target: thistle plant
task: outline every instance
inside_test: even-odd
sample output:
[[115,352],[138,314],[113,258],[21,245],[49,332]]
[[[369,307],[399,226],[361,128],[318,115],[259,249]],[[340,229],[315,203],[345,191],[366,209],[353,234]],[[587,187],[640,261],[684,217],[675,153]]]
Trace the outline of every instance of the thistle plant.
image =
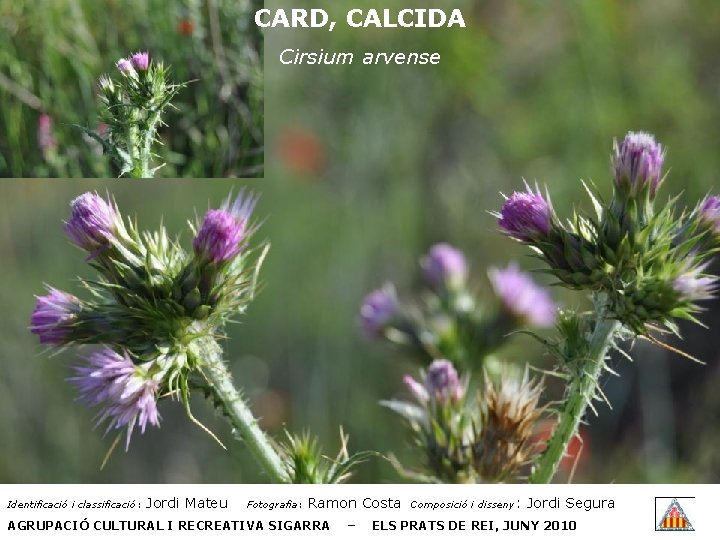
[[419,262],[425,288],[413,302],[401,303],[393,286],[389,283],[367,295],[360,309],[361,327],[368,338],[383,339],[400,346],[426,367],[419,381],[407,374],[403,380],[414,400],[386,400],[381,403],[404,418],[410,430],[413,444],[424,457],[422,470],[409,470],[395,460],[396,469],[403,475],[417,480],[454,483],[516,481],[526,477],[537,450],[533,435],[544,408],[538,404],[543,384],[530,380],[528,373],[502,359],[498,353],[512,332],[528,328],[542,329],[554,327],[558,309],[548,291],[512,263],[505,268],[490,268],[485,288],[496,301],[484,302],[471,289],[468,266],[465,255],[455,247],[444,243],[433,246]]
[[169,79],[169,70],[159,61],[151,60],[148,52],[137,52],[126,58],[122,58],[116,62],[117,74],[114,78],[109,75],[102,75],[99,80],[100,120],[106,128],[101,133],[83,128],[85,134],[101,143],[104,150],[112,159],[119,171],[118,176],[128,176],[138,178],[151,178],[163,164],[152,167],[153,154],[153,146],[159,143],[157,132],[163,124],[162,116],[167,107],[172,107],[171,100],[186,84],[172,84]]
[[[715,298],[718,277],[708,272],[710,260],[720,245],[720,196],[706,196],[691,210],[677,211],[677,196],[661,204],[657,197],[665,178],[662,171],[666,152],[649,133],[630,133],[613,148],[611,167],[614,181],[612,197],[606,203],[592,185],[584,184],[595,213],[576,213],[565,222],[556,215],[548,193],[532,187],[510,194],[496,216],[500,231],[531,248],[534,256],[547,266],[542,270],[555,277],[557,285],[589,293],[593,308],[589,312],[559,311],[546,290],[538,286],[512,262],[507,268],[490,268],[488,277],[501,309],[488,309],[469,292],[467,266],[461,253],[447,245],[433,247],[421,263],[427,288],[419,302],[403,305],[390,284],[368,295],[361,309],[362,326],[368,336],[404,345],[424,361],[433,360],[420,383],[409,376],[404,380],[415,400],[382,402],[407,420],[415,445],[425,453],[425,472],[410,474],[412,478],[436,482],[506,482],[526,479],[534,483],[550,482],[589,409],[598,414],[594,401],[607,400],[599,383],[604,372],[612,372],[606,361],[612,349],[629,356],[620,346],[625,339],[644,339],[695,360],[689,355],[662,342],[663,335],[679,334],[679,319],[699,323],[700,302]],[[541,402],[543,383],[530,379],[527,364],[523,372],[501,359],[497,352],[516,330],[535,337],[557,361],[553,373],[566,381],[565,394],[559,405]],[[550,422],[555,428],[547,441],[540,441],[540,425]],[[550,338],[534,334],[534,329],[555,326],[557,336]],[[448,391],[437,393],[435,380],[441,380]],[[467,374],[460,378],[455,370],[464,370]],[[551,413],[557,418],[544,420]]]
[[461,378],[450,361],[442,359],[432,362],[419,381],[407,374],[403,380],[413,398],[412,402],[400,400],[383,401],[382,404],[402,416],[406,421],[413,436],[413,442],[425,455],[424,470],[420,472],[409,472],[397,463],[398,471],[411,478],[434,482],[466,483],[471,482],[504,482],[521,480],[537,454],[538,449],[533,437],[536,425],[544,409],[538,405],[543,384],[530,380],[527,368],[522,376],[506,372],[495,378],[485,375],[485,386],[472,397],[469,391],[470,377]]
[[469,283],[469,267],[464,254],[453,246],[444,243],[433,246],[419,261],[424,289],[414,298],[407,302],[401,302],[393,285],[389,283],[366,295],[360,310],[360,321],[363,332],[370,339],[387,341],[408,350],[423,366],[438,358],[447,358],[457,367],[479,371],[483,368],[496,372],[498,367],[494,354],[505,344],[507,334],[523,328],[551,328],[555,322],[557,306],[546,289],[537,284],[529,275],[520,271],[516,264],[511,264],[506,268],[490,268],[488,272],[489,286],[485,288],[495,297],[495,302],[482,302]]
[[714,297],[717,277],[707,273],[709,259],[718,250],[718,196],[706,197],[694,210],[677,212],[676,197],[658,205],[657,195],[664,178],[662,173],[665,151],[650,134],[629,132],[621,143],[615,143],[611,162],[614,179],[612,198],[606,203],[592,186],[584,185],[594,208],[593,215],[576,213],[566,223],[560,220],[553,209],[549,196],[531,188],[510,195],[497,215],[499,228],[509,236],[529,246],[563,286],[589,292],[594,308],[590,313],[563,313],[558,322],[558,339],[551,341],[543,340],[558,360],[557,370],[567,382],[565,396],[557,414],[556,427],[529,480],[538,483],[550,482],[588,407],[594,410],[594,399],[606,400],[599,384],[601,374],[608,369],[606,359],[610,349],[619,350],[621,340],[640,337],[662,346],[657,334],[679,333],[677,321],[683,319],[698,322],[699,302]]
[[347,439],[342,436],[342,450],[336,460],[325,459],[310,438],[289,438],[305,444],[278,445],[259,426],[243,397],[234,384],[220,346],[225,325],[245,313],[258,288],[258,274],[270,244],[254,242],[257,226],[251,218],[258,197],[242,191],[235,199],[229,197],[220,208],[209,210],[201,221],[189,224],[193,237],[192,250],[185,250],[178,239],[172,239],[163,226],[154,232],[140,231],[134,222],[123,218],[115,202],[87,192],[74,200],[64,229],[69,239],[86,254],[86,262],[97,271],[97,278],[81,281],[86,293],[83,299],[54,288],[38,298],[29,328],[43,344],[56,348],[80,345],[94,345],[90,353],[82,355],[69,380],[78,390],[81,402],[98,409],[97,424],[119,432],[111,449],[124,435],[126,451],[136,428],[143,434],[149,426],[160,427],[159,402],[173,400],[182,404],[189,418],[219,442],[221,441],[195,419],[190,409],[190,393],[201,392],[232,425],[234,434],[245,443],[272,482],[344,481],[352,467],[366,455],[347,455]]

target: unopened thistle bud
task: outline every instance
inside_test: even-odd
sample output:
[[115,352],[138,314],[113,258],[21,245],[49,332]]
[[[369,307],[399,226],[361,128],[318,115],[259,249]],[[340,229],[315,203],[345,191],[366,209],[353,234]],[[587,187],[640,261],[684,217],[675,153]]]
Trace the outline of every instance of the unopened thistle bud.
[[249,225],[250,216],[257,202],[257,198],[251,194],[245,198],[241,192],[231,206],[229,198],[222,208],[210,210],[206,213],[200,229],[193,242],[194,250],[198,257],[219,264],[230,260],[240,253],[245,246],[245,239],[250,232]]
[[391,284],[387,284],[382,287],[368,294],[363,301],[360,312],[360,320],[362,328],[367,336],[375,338],[380,337],[383,332],[398,314],[399,310],[399,304],[394,286]]
[[528,274],[521,272],[515,263],[511,263],[506,269],[491,268],[488,273],[493,289],[507,311],[515,317],[533,326],[542,327],[550,327],[554,325],[557,313],[557,306],[546,289],[535,283]]
[[506,200],[498,216],[498,224],[505,233],[518,240],[527,241],[548,235],[552,227],[552,219],[550,205],[544,197],[538,192],[533,192],[529,187],[526,192],[515,192]]
[[650,190],[650,197],[654,196],[661,181],[662,167],[664,159],[664,152],[662,146],[656,142],[652,135],[644,132],[629,132],[620,144],[615,141],[612,162],[616,186],[620,189],[627,190],[634,196],[643,191],[649,186]]
[[39,337],[40,343],[51,345],[62,345],[66,343],[69,331],[69,326],[75,318],[79,308],[79,301],[74,295],[50,287],[49,294],[37,297],[36,305],[31,317],[30,331]]
[[139,71],[146,71],[149,66],[149,56],[148,52],[136,52],[131,56],[130,60],[134,68]]
[[541,383],[530,380],[527,369],[521,379],[513,378],[504,375],[496,385],[487,380],[484,393],[480,396],[481,412],[480,431],[476,435],[472,450],[475,470],[484,481],[500,482],[515,478],[524,466],[530,463],[536,450],[533,441],[533,434],[535,426],[542,413],[542,409],[537,406],[543,388]]
[[425,387],[431,398],[440,403],[455,402],[461,401],[464,396],[465,388],[459,377],[457,372],[452,363],[447,360],[441,359],[439,360],[434,360],[428,368],[425,378]]
[[720,234],[720,196],[710,196],[703,200],[700,206],[700,217],[701,221],[711,228],[715,234]]
[[463,399],[465,392],[465,384],[461,381],[455,368],[449,360],[439,359],[432,362],[424,376],[423,382],[419,382],[409,375],[404,376],[403,381],[419,404],[425,405],[431,402],[436,404],[443,405],[449,403],[458,403]]
[[71,204],[71,216],[65,224],[65,232],[73,243],[90,252],[94,252],[103,247],[107,246],[115,236],[121,218],[117,209],[114,205],[106,201],[95,193],[87,192],[73,200]]
[[76,375],[69,379],[78,389],[81,400],[90,406],[101,406],[98,423],[109,420],[108,429],[126,429],[126,450],[129,445],[131,436],[136,425],[143,434],[148,424],[158,426],[160,418],[157,408],[157,392],[160,384],[148,375],[148,371],[143,365],[136,366],[125,352],[122,356],[111,349],[106,348],[87,357],[87,365],[74,367]]
[[464,255],[461,251],[446,243],[441,243],[433,246],[421,262],[424,277],[428,284],[435,289],[458,290],[463,288],[466,282],[468,271],[466,260]]

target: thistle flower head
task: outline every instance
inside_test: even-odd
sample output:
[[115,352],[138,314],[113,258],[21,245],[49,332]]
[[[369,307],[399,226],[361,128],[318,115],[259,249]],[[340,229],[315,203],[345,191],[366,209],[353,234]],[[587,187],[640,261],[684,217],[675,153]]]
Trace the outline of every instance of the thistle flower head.
[[429,285],[435,288],[446,288],[450,290],[456,290],[463,287],[467,278],[468,270],[466,260],[464,254],[456,248],[446,243],[440,243],[431,247],[428,253],[423,259],[421,263],[424,276]]
[[528,274],[521,272],[515,263],[511,263],[506,269],[492,268],[488,272],[491,283],[495,292],[500,299],[505,309],[518,318],[534,326],[541,327],[550,327],[554,324],[557,313],[557,306],[546,289],[535,283]]
[[139,71],[146,71],[149,66],[149,56],[148,52],[135,52],[130,58],[133,67]]
[[552,226],[552,219],[550,206],[548,202],[538,191],[534,192],[529,188],[526,192],[514,192],[505,202],[498,216],[498,224],[505,233],[518,240],[528,241],[536,237],[546,236],[550,231]]
[[31,316],[30,331],[39,337],[40,343],[51,345],[61,345],[66,343],[69,330],[68,326],[74,318],[79,307],[78,299],[73,295],[51,287],[47,295],[37,297],[36,305]]
[[672,286],[682,301],[691,302],[713,299],[716,288],[716,284],[717,278],[703,275],[704,266],[695,269],[686,271],[674,279]]
[[379,337],[384,330],[397,315],[399,311],[399,305],[394,286],[390,284],[387,284],[382,287],[368,294],[363,301],[360,312],[360,319],[361,325],[365,333],[369,337]]
[[130,59],[126,58],[121,58],[116,62],[116,66],[119,71],[124,74],[129,75],[135,72],[133,65],[133,63]]
[[644,132],[629,132],[621,143],[614,142],[614,151],[612,161],[616,186],[620,188],[629,187],[631,194],[636,195],[649,185],[651,196],[655,194],[661,180],[661,175],[664,158],[664,151],[661,145],[657,143],[652,135]]
[[701,202],[700,209],[700,219],[712,228],[713,232],[720,234],[720,196],[715,195],[707,197]]
[[423,381],[419,382],[409,375],[403,376],[403,381],[415,399],[419,404],[424,405],[431,401],[435,403],[442,404],[451,402],[456,403],[463,399],[465,391],[465,385],[460,379],[457,372],[450,361],[442,359],[438,359],[433,361],[425,374]]
[[107,245],[114,238],[121,220],[118,210],[114,205],[106,201],[95,193],[87,192],[73,200],[71,204],[71,216],[65,224],[65,232],[73,243],[86,250],[92,252]]
[[200,257],[216,263],[226,262],[235,257],[246,245],[244,241],[250,232],[249,225],[250,216],[257,202],[257,198],[251,194],[245,197],[242,191],[231,205],[229,198],[221,208],[208,210],[199,231],[193,241],[193,246],[196,254]]
[[69,379],[77,388],[80,394],[80,399],[88,405],[101,407],[98,416],[98,424],[109,420],[108,430],[126,428],[126,449],[128,448],[133,430],[137,425],[143,434],[148,424],[159,426],[159,416],[157,408],[157,393],[159,386],[158,382],[151,378],[143,366],[136,366],[125,352],[122,356],[111,349],[106,348],[87,357],[87,365],[74,367],[76,375]]
[[465,391],[464,384],[461,382],[457,372],[452,363],[444,359],[439,359],[432,362],[427,371],[425,377],[425,387],[429,395],[437,402],[444,403],[449,401],[456,402],[462,400]]
[[480,477],[487,481],[502,481],[515,476],[523,466],[529,463],[534,454],[533,433],[535,425],[542,413],[542,408],[537,407],[543,387],[541,383],[530,380],[527,368],[522,378],[503,375],[497,383],[493,384],[487,377],[484,393],[480,396],[481,410],[480,432],[476,434],[473,446],[474,466]]

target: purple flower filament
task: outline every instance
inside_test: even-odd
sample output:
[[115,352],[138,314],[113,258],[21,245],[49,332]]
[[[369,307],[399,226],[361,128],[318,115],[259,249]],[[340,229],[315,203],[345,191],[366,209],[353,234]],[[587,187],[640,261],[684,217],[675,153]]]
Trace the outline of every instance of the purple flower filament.
[[79,391],[81,400],[88,405],[100,407],[97,425],[109,420],[108,429],[126,429],[126,449],[128,448],[133,430],[137,425],[143,434],[148,424],[159,426],[159,418],[156,395],[159,386],[156,381],[148,377],[141,366],[136,366],[126,353],[121,355],[107,348],[91,355],[88,359],[88,365],[74,367],[76,376],[69,379]]
[[199,231],[193,242],[195,253],[200,257],[219,264],[230,260],[240,253],[246,245],[244,240],[251,232],[248,227],[250,217],[258,199],[251,194],[245,198],[241,192],[231,206],[228,199],[222,208],[209,210],[206,214]]
[[506,200],[499,214],[498,224],[503,231],[514,238],[523,241],[528,241],[539,236],[546,236],[550,231],[552,226],[551,213],[549,204],[539,192],[534,192],[529,189],[525,192],[515,192]]
[[378,337],[396,316],[399,310],[399,306],[394,287],[389,284],[375,290],[367,295],[363,301],[360,312],[360,320],[363,330],[368,337]]
[[533,326],[542,327],[549,327],[554,324],[557,312],[557,306],[552,299],[548,291],[538,285],[526,274],[520,271],[516,264],[511,264],[505,269],[493,268],[489,270],[489,277],[493,288],[506,310],[515,316],[526,321]]
[[149,56],[148,52],[137,52],[131,55],[130,60],[134,68],[139,71],[146,71],[149,67]]
[[700,214],[701,220],[707,223],[712,228],[715,233],[720,233],[720,196],[709,196],[701,203],[700,210]]
[[32,333],[38,336],[41,344],[56,345],[61,345],[66,342],[69,329],[68,324],[72,322],[79,304],[75,296],[50,287],[48,295],[38,297],[35,308],[31,316],[31,322],[30,329]]
[[115,235],[117,225],[121,219],[115,207],[96,194],[88,192],[74,199],[71,204],[71,215],[65,225],[65,231],[72,242],[88,251],[94,251],[108,244]]
[[661,174],[664,157],[664,152],[662,146],[656,142],[652,135],[644,132],[629,132],[620,144],[614,143],[613,165],[616,185],[620,186],[628,181],[631,193],[636,194],[649,184],[651,196],[655,194],[661,179]]
[[426,280],[431,286],[436,287],[446,286],[452,289],[462,287],[466,281],[468,270],[466,260],[464,255],[461,251],[446,243],[441,243],[432,246],[427,255],[423,260],[422,265],[423,273]]

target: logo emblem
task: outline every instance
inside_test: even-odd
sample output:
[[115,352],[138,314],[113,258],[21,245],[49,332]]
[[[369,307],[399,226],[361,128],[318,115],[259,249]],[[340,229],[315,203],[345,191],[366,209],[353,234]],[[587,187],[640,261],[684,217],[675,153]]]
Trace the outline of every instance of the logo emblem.
[[[692,525],[677,498],[672,498],[670,504],[660,518],[656,525],[655,531],[694,531]],[[657,510],[658,503],[665,499],[656,498],[656,512]]]

